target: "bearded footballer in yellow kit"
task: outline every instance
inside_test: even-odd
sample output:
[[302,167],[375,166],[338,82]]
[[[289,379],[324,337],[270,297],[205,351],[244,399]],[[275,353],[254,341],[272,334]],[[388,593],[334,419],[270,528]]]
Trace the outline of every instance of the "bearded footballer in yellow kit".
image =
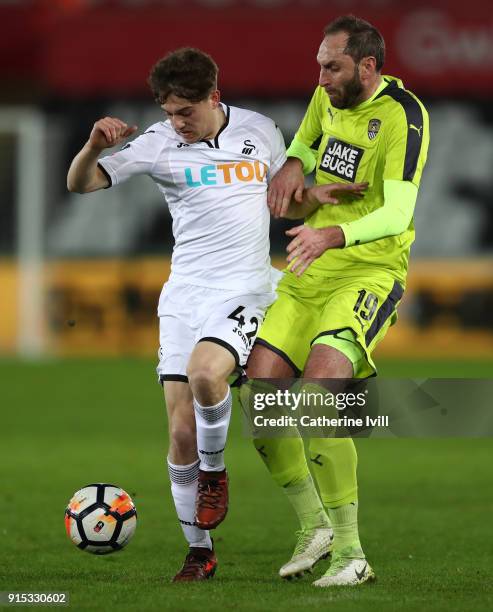
[[[304,218],[304,224],[287,231],[292,239],[288,246],[289,270],[278,285],[278,299],[269,309],[248,363],[248,378],[283,378],[302,375],[306,378],[365,378],[377,372],[371,354],[396,319],[396,308],[404,292],[410,247],[414,239],[413,213],[429,142],[428,115],[423,105],[397,78],[380,75],[386,54],[383,36],[367,21],[346,15],[327,25],[317,57],[320,68],[319,82],[300,127],[287,152],[288,160],[273,180],[269,190],[269,206],[275,217]],[[254,443],[277,484],[283,487],[299,519],[301,528],[293,557],[279,570],[282,577],[300,576],[331,551],[330,567],[314,586],[356,585],[375,578],[358,538],[357,455],[352,439],[311,438],[308,453],[319,494],[309,469],[302,439],[298,438],[256,439]],[[369,183],[364,198],[325,208],[302,199],[305,175],[315,170],[316,184],[339,182]]]

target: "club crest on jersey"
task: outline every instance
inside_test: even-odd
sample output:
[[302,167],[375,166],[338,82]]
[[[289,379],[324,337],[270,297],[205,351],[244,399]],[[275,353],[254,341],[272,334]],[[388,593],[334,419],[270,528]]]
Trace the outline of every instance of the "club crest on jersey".
[[381,124],[381,120],[374,118],[370,120],[368,126],[368,136],[370,140],[373,140],[377,135],[379,131]]
[[331,137],[328,141],[327,145],[320,162],[319,169],[327,173],[349,181],[354,181],[357,173],[358,167],[365,150],[335,138]]
[[245,139],[243,145],[244,143],[244,147],[242,150],[242,154],[249,155],[251,155],[255,150],[256,152],[256,147],[249,139]]

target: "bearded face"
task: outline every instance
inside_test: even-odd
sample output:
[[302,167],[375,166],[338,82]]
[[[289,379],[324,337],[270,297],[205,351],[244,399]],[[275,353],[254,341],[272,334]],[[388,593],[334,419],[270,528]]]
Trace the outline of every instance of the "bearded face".
[[346,33],[342,32],[326,36],[320,46],[317,58],[320,68],[319,85],[325,89],[333,106],[339,109],[352,108],[361,102],[364,92],[364,88],[360,78],[359,65],[345,51],[348,37]]
[[353,75],[347,79],[344,83],[341,83],[338,87],[332,88],[330,93],[328,92],[331,103],[335,108],[342,109],[350,108],[357,105],[363,91],[363,87],[359,76],[358,65],[355,65]]

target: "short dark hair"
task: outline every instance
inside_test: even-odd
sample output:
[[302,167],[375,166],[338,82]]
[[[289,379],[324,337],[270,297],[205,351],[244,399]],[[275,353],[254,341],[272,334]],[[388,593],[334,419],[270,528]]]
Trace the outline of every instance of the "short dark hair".
[[385,60],[385,42],[380,32],[367,21],[352,15],[346,15],[338,18],[331,22],[325,27],[324,32],[325,36],[341,32],[348,33],[348,38],[344,53],[350,56],[357,63],[364,57],[372,56],[376,58],[376,70],[381,71]]
[[217,81],[218,67],[212,58],[204,52],[196,48],[186,47],[171,52],[157,62],[152,68],[148,80],[151,89],[155,99],[161,104],[165,103],[166,99],[172,94],[178,97],[194,102],[199,102],[207,98],[217,87]]

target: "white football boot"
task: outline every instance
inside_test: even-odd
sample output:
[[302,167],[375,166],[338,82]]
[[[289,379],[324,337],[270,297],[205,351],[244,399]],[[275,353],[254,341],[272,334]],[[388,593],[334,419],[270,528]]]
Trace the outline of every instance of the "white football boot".
[[353,586],[372,581],[376,579],[374,572],[368,563],[361,548],[350,548],[334,553],[330,567],[322,577],[312,584],[317,587],[344,586]]
[[320,560],[328,557],[332,548],[332,544],[334,537],[332,529],[327,527],[302,530],[296,532],[298,539],[293,555],[288,563],[282,566],[279,571],[279,575],[283,578],[290,579],[294,577],[302,577],[305,572],[310,572],[315,564]]

